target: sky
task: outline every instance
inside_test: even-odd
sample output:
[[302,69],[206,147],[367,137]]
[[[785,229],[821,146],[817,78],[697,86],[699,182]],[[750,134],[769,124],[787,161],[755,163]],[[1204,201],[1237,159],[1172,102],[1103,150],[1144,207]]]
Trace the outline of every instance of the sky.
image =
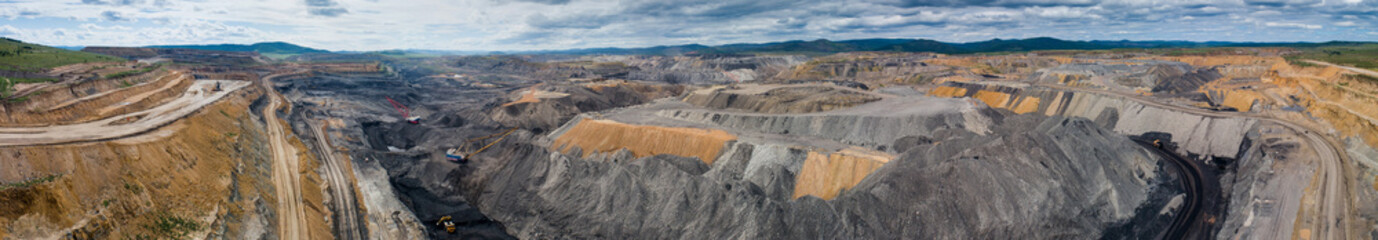
[[920,38],[951,42],[962,42],[1046,36],[1072,40],[1166,40],[1274,42],[1350,40],[1378,42],[1378,0],[968,0],[613,0],[409,0],[403,1],[375,0],[0,0],[0,36],[41,44],[63,46],[133,46],[187,44],[247,43],[282,41],[315,48],[360,51],[402,49],[500,51],[701,44],[710,45],[820,39]]

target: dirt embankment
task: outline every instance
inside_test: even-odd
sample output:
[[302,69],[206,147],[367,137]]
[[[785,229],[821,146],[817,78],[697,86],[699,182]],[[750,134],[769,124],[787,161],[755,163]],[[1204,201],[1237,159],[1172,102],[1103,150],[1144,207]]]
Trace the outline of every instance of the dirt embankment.
[[[895,141],[893,149],[905,149],[892,160],[868,150],[845,150],[828,154],[792,150],[782,145],[836,142],[802,131],[776,132],[766,128],[728,128],[741,138],[710,163],[696,160],[698,153],[644,154],[614,154],[589,158],[551,152],[538,140],[500,144],[502,151],[487,163],[475,163],[477,168],[494,167],[497,172],[465,172],[464,182],[477,184],[483,190],[470,193],[487,215],[504,223],[513,235],[526,238],[779,238],[783,239],[854,238],[867,239],[920,238],[934,232],[951,233],[953,238],[1057,238],[1061,236],[1096,236],[1139,215],[1152,219],[1175,190],[1150,186],[1164,183],[1155,157],[1137,145],[1086,120],[978,111],[1004,121],[987,132],[977,133],[938,124],[912,124],[932,134],[917,135],[930,140]],[[604,113],[609,119],[681,124],[685,122],[651,120],[657,109],[688,105],[680,103],[658,102],[646,107]],[[567,137],[602,143],[603,135],[572,134],[588,120],[570,123],[571,131],[552,133],[554,147]],[[830,129],[870,129],[881,124],[871,120],[858,125],[823,120],[815,114],[795,117],[813,117]],[[687,137],[668,134],[643,134],[647,139],[612,144],[635,148],[640,144]],[[939,118],[962,114],[955,108],[908,113],[920,118]],[[832,196],[832,200],[814,197],[791,198],[802,193],[778,189],[807,189],[806,195]],[[1151,232],[1159,226],[1133,225],[1136,231]],[[930,98],[934,107],[957,101]],[[535,198],[548,199],[544,201],[515,201]],[[1091,216],[1080,214],[1090,211],[1102,213]],[[1138,208],[1154,210],[1148,213],[1138,212]]]
[[644,103],[654,99],[680,95],[687,88],[679,85],[668,85],[618,81],[609,83],[571,84],[545,84],[535,85],[512,93],[514,100],[492,108],[489,114],[493,120],[507,126],[528,129],[538,133],[554,129],[580,113],[635,105]]
[[71,84],[55,85],[30,95],[27,100],[23,101],[5,103],[2,112],[6,116],[0,119],[0,125],[11,126],[34,126],[72,124],[95,120],[154,107],[179,96],[193,83],[193,77],[185,72],[174,70],[157,70],[146,73],[127,77],[111,79],[95,79]]
[[269,181],[270,164],[266,133],[261,122],[250,111],[250,102],[263,96],[261,91],[245,90],[236,93],[184,119],[145,134],[104,142],[42,146],[0,148],[0,161],[7,165],[0,169],[0,182],[13,183],[53,175],[52,180],[31,186],[0,190],[0,200],[7,207],[0,211],[0,238],[26,239],[69,236],[79,238],[110,239],[143,238],[219,238],[242,239],[275,238],[277,234],[270,223],[274,221],[272,185]]
[[841,87],[826,85],[781,86],[777,85],[739,85],[729,88],[713,88],[694,91],[686,97],[683,101],[699,106],[717,109],[734,109],[760,113],[805,113],[825,111],[845,108],[880,100],[879,96],[869,93]]
[[567,153],[576,148],[582,149],[582,157],[587,157],[596,153],[609,153],[624,149],[629,150],[636,157],[643,157],[664,154],[681,156],[696,157],[707,164],[712,164],[727,143],[737,137],[721,130],[632,125],[605,120],[581,119],[569,129],[563,131],[552,146],[557,150]]

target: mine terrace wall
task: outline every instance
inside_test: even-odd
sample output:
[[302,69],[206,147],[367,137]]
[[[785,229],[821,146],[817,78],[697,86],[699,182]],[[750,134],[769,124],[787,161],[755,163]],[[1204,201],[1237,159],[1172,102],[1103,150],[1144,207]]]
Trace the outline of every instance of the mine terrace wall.
[[835,198],[845,190],[852,188],[876,170],[893,159],[893,155],[861,149],[844,149],[844,150],[831,153],[826,153],[815,151],[810,151],[796,180],[792,198],[797,198],[809,195],[815,196],[827,200]]
[[1187,153],[1225,158],[1236,158],[1245,139],[1245,133],[1256,124],[1256,120],[1245,118],[1229,118],[1209,117],[1143,105],[1137,102],[1116,97],[1097,94],[1066,91],[1038,87],[1018,88],[970,83],[949,82],[930,91],[930,95],[946,97],[972,97],[993,107],[1007,109],[1017,112],[1087,118],[1094,120],[1098,124],[1122,134],[1139,135],[1150,132],[1163,132],[1171,134],[1174,142],[1181,146],[1178,150]]
[[[145,109],[156,105],[167,99],[178,96],[193,83],[191,75],[178,71],[158,70],[147,73],[118,79],[98,79],[65,86],[51,86],[42,94],[34,94],[27,101],[4,104],[6,118],[0,118],[0,124],[16,126],[63,124],[83,122]],[[148,93],[153,91],[158,91],[139,99],[130,99],[138,95]]]
[[584,157],[597,153],[609,153],[624,149],[629,151],[637,158],[662,154],[692,157],[696,157],[708,164],[712,164],[729,141],[735,141],[737,137],[722,130],[664,127],[626,124],[607,120],[581,119],[566,130],[562,130],[552,146],[555,150],[568,153],[575,147],[581,148]]
[[674,109],[660,111],[654,114],[662,117],[719,126],[730,129],[771,134],[785,134],[820,138],[880,151],[888,151],[895,140],[908,136],[931,136],[934,131],[940,129],[961,129],[982,134],[986,133],[988,126],[995,123],[970,104],[926,97],[907,97],[903,98],[890,98],[846,109],[817,113],[784,115],[709,111],[697,109]]

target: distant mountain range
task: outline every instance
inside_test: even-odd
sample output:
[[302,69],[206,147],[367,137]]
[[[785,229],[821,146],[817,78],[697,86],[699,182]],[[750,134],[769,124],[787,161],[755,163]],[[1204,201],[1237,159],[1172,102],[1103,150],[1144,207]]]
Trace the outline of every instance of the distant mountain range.
[[[1349,44],[1361,44],[1373,42],[1334,42],[1316,43],[1294,42],[1269,43],[1237,42],[1147,41],[1075,41],[1044,37],[1023,39],[994,39],[985,41],[962,43],[951,43],[925,39],[863,39],[836,41],[823,39],[808,41],[801,40],[765,43],[746,43],[711,46],[697,44],[635,48],[599,48],[508,52],[428,50],[396,50],[365,52],[343,51],[334,53],[374,53],[388,55],[469,55],[496,54],[553,54],[586,55],[606,54],[611,55],[673,55],[696,54],[756,54],[761,53],[826,54],[856,51],[929,52],[952,54],[1049,50],[1087,50],[1133,48],[1188,48],[1211,47],[1308,47]],[[250,45],[225,44],[207,45],[149,46],[153,48],[182,48],[227,51],[250,51],[268,54],[289,54],[330,53],[330,51],[304,47],[282,42],[269,42]]]
[[1034,51],[1041,50],[1089,50],[1131,48],[1188,48],[1211,47],[1307,47],[1342,44],[1361,44],[1365,42],[1337,42],[1315,43],[1292,42],[1274,43],[1228,42],[1154,41],[1075,41],[1044,37],[1006,40],[998,39],[984,41],[963,43],[951,43],[925,39],[864,39],[837,41],[822,39],[810,41],[792,41],[752,44],[731,44],[711,47],[697,44],[672,46],[661,46],[645,48],[601,48],[543,51],[515,52],[522,54],[573,54],[577,55],[594,54],[631,54],[676,55],[685,53],[714,54],[794,53],[813,54],[826,54],[855,51],[929,52],[952,54]]
[[261,54],[295,54],[318,53],[330,53],[330,51],[305,47],[284,42],[265,42],[263,43],[256,43],[251,45],[233,44],[197,45],[174,45],[148,46],[148,48],[174,48],[185,49],[208,50],[221,51],[244,52],[257,52]]

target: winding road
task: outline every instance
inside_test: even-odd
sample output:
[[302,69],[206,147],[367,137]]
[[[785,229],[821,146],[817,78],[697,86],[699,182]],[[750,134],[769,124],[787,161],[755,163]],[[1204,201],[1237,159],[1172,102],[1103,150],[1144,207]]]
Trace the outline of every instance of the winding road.
[[1346,66],[1339,65],[1327,62],[1312,60],[1302,60],[1309,63],[1322,65],[1336,67],[1355,72],[1375,77],[1378,77],[1378,72],[1366,69]]
[[270,98],[269,104],[261,111],[268,129],[270,147],[272,151],[273,168],[272,179],[276,191],[279,238],[284,239],[310,239],[309,231],[305,231],[306,215],[302,206],[303,199],[300,190],[300,184],[301,180],[297,150],[290,142],[283,127],[286,123],[279,120],[276,113],[284,100],[272,87],[272,79],[284,75],[272,75],[262,78],[261,84]]
[[324,178],[331,188],[332,204],[335,210],[336,230],[339,239],[363,239],[358,217],[359,210],[355,192],[355,186],[345,172],[352,170],[340,160],[329,143],[324,127],[318,128],[308,120],[307,124],[316,139],[320,158],[324,161],[325,173]]
[[1176,169],[1181,174],[1182,186],[1185,192],[1184,204],[1168,228],[1158,239],[1188,239],[1188,235],[1195,239],[1205,238],[1203,228],[1195,227],[1200,221],[1204,200],[1202,196],[1205,188],[1200,167],[1193,161],[1184,159],[1174,153],[1169,152],[1143,141],[1136,141],[1137,143],[1169,161],[1169,165]]
[[1343,145],[1331,139],[1321,135],[1322,131],[1318,131],[1297,123],[1260,114],[1241,112],[1219,112],[1196,108],[1161,103],[1140,95],[1122,93],[1097,89],[1078,88],[1049,84],[1034,84],[1038,86],[1071,91],[1084,92],[1122,97],[1145,105],[1210,117],[1229,117],[1250,118],[1265,122],[1277,124],[1302,134],[1317,153],[1319,167],[1315,175],[1320,179],[1320,188],[1315,190],[1319,199],[1314,209],[1316,214],[1310,217],[1316,226],[1311,230],[1315,237],[1311,239],[1347,239],[1347,227],[1353,217],[1349,199],[1348,186],[1345,180],[1346,173],[1343,164],[1350,161],[1347,155],[1343,155]]
[[[306,239],[310,233],[302,231],[302,224],[306,222],[300,189],[300,167],[295,146],[290,145],[283,127],[279,122],[276,110],[287,100],[274,89],[272,80],[279,77],[302,73],[300,71],[267,76],[263,78],[262,86],[271,98],[270,104],[263,111],[263,115],[268,124],[270,139],[274,155],[274,174],[273,178],[278,190],[279,208],[279,228],[284,239]],[[351,170],[335,154],[324,131],[308,120],[307,127],[316,140],[319,155],[324,165],[323,180],[329,185],[333,208],[335,212],[335,230],[338,239],[365,239],[358,217],[358,204],[355,194],[355,186],[346,172]]]

